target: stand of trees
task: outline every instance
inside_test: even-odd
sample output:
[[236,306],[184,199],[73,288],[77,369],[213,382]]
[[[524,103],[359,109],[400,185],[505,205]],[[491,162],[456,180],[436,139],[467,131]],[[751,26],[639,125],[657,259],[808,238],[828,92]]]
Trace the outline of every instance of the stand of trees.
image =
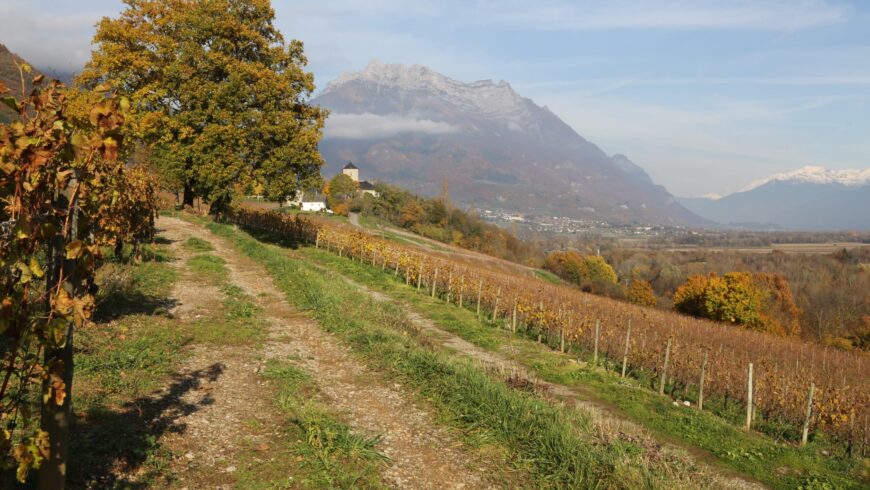
[[360,196],[351,204],[351,208],[367,216],[372,216],[432,239],[516,262],[527,263],[532,261],[534,256],[532,248],[510,232],[493,224],[487,223],[474,213],[459,209],[451,205],[446,197],[432,199],[422,198],[395,186],[380,183],[375,186],[381,197],[375,199],[367,195]]

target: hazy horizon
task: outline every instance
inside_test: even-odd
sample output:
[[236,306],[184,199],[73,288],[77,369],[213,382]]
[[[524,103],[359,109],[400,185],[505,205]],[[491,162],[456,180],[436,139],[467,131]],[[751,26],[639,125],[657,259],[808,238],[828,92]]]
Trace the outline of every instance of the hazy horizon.
[[[520,94],[548,107],[583,136],[610,154],[624,153],[676,196],[734,193],[756,179],[810,165],[838,169],[870,167],[870,110],[870,11],[864,3],[836,1],[684,2],[513,2],[509,4],[444,2],[434,5],[421,2],[302,2],[275,0],[276,24],[287,39],[301,38],[319,89],[341,73],[360,70],[372,59],[405,64],[421,64],[465,83],[481,79],[507,80]],[[93,25],[103,16],[115,16],[124,6],[119,0],[85,0],[79,2],[0,0],[0,16],[17,19],[0,33],[0,42],[39,67],[74,72],[88,59]]]

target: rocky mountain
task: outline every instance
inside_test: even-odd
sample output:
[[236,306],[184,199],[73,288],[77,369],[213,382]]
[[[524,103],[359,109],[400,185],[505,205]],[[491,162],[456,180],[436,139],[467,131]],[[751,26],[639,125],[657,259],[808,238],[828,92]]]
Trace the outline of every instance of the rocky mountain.
[[809,166],[794,171],[775,175],[751,183],[741,191],[715,200],[700,198],[680,198],[680,203],[702,217],[725,224],[739,224],[743,226],[763,226],[811,230],[826,230],[843,229],[870,230],[870,169],[856,170],[829,170],[823,167]]
[[469,83],[458,82],[423,66],[408,66],[371,62],[363,71],[345,74],[330,82],[313,102],[331,110],[321,150],[329,164],[325,174],[334,173],[349,160],[358,165],[366,178],[392,182],[425,195],[437,195],[446,179],[452,199],[462,203],[539,214],[605,219],[610,221],[700,225],[706,222],[683,207],[662,187],[654,184],[647,174],[624,155],[610,156],[575,132],[547,107],[542,107],[516,93],[507,82],[486,80]]

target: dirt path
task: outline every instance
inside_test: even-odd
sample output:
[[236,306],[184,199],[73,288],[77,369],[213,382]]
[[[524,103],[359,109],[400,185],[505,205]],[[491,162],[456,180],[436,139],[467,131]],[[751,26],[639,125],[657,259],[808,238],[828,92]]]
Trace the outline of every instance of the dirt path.
[[[270,398],[262,392],[262,379],[259,374],[260,362],[247,346],[202,345],[197,343],[179,371],[179,377],[194,380],[193,385],[179,396],[178,406],[197,408],[179,413],[175,423],[179,430],[170,432],[159,442],[177,457],[170,463],[174,474],[178,476],[178,486],[182,488],[227,488],[233,484],[239,454],[244,446],[265,447],[275,444],[275,438],[280,437],[281,429],[277,424],[282,420]],[[171,312],[182,321],[193,321],[209,317],[212,311],[220,311],[220,304],[226,295],[216,285],[204,284],[187,269],[187,260],[194,254],[181,245],[188,239],[202,233],[179,220],[161,217],[157,224],[161,236],[171,241],[171,248],[176,259],[173,264],[179,271],[179,278],[175,284],[172,295],[177,305]],[[253,426],[262,428],[258,433],[247,429]]]
[[[337,272],[333,270],[349,285],[379,301],[389,302],[403,307],[409,320],[418,328],[428,333],[431,338],[443,346],[475,361],[505,377],[528,381],[540,393],[548,398],[579,408],[591,414],[603,433],[616,434],[638,441],[646,448],[664,447],[671,451],[683,453],[705,467],[705,472],[714,475],[714,480],[724,488],[749,489],[761,489],[765,487],[757,482],[748,480],[732,471],[711,466],[715,461],[713,457],[702,449],[674,440],[670,440],[662,444],[641,426],[615,414],[613,408],[580,389],[550,382],[539,379],[514,359],[516,355],[510,342],[495,352],[485,350],[442,328],[434,322],[413,310],[408,305]],[[325,271],[329,269],[318,265]]]
[[[250,347],[197,348],[185,367],[185,371],[214,370],[221,374],[187,395],[191,400],[185,401],[204,407],[182,417],[187,430],[174,436],[171,447],[183,450],[183,470],[195,475],[212,466],[218,474],[211,486],[230,481],[219,476],[234,473],[233,457],[241,442],[266,445],[279,431],[271,414],[272,397],[262,389],[258,373],[268,359],[298,359],[297,364],[311,375],[329,405],[339,410],[353,430],[372,436],[382,436],[376,448],[392,460],[384,474],[385,479],[398,488],[483,488],[490,486],[487,462],[460,447],[459,441],[446,429],[433,424],[431,414],[411,401],[410,394],[367,369],[351,356],[339,340],[323,331],[313,320],[289,306],[263,267],[242,255],[221,238],[200,227],[178,219],[162,217],[158,224],[164,236],[172,241],[180,265],[188,255],[180,244],[190,236],[206,238],[215,248],[213,254],[225,259],[232,283],[249,293],[263,309],[262,317],[267,323],[267,339],[261,352],[252,352]],[[176,312],[179,316],[195,315],[221,295],[220,290],[189,281],[183,273],[175,290],[179,306]],[[253,418],[261,422],[259,432],[245,422]],[[194,475],[191,488],[202,481]]]

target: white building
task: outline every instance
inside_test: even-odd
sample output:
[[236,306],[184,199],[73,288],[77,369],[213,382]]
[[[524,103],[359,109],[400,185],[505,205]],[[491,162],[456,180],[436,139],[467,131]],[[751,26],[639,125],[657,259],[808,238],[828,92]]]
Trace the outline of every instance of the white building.
[[318,212],[326,210],[327,207],[325,195],[318,193],[311,196],[304,196],[301,201],[300,208],[303,212],[304,211]]
[[318,212],[326,210],[327,206],[325,197],[322,193],[310,192],[307,193],[300,190],[298,190],[293,198],[289,198],[285,203],[289,206],[296,207],[303,211]]
[[369,194],[376,198],[380,196],[372,183],[365,181],[359,181],[359,170],[352,162],[348,162],[342,170],[342,173],[350,178],[357,183],[359,191],[365,194]]

